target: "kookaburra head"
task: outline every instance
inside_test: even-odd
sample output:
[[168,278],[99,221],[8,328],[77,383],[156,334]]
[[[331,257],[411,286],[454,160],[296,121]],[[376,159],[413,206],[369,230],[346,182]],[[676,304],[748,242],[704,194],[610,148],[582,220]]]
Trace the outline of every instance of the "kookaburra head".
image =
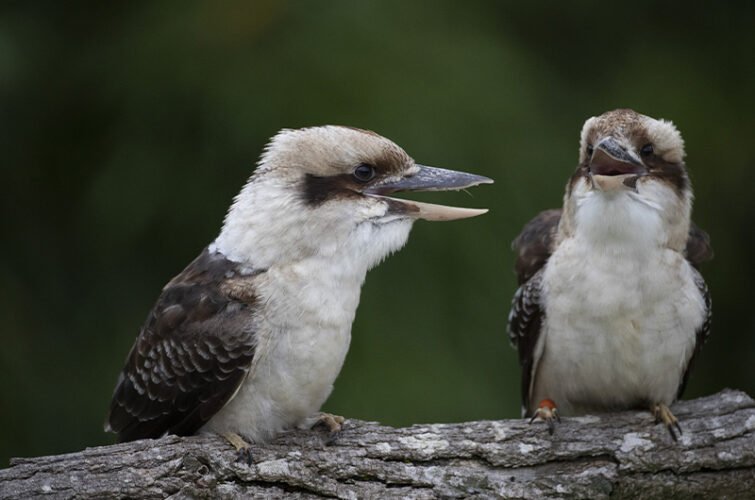
[[[418,165],[396,144],[372,132],[345,127],[325,126],[282,131],[269,142],[256,170],[233,202],[218,238],[164,288],[133,346],[115,389],[106,428],[125,440],[209,431],[225,435],[239,448],[247,446],[241,438],[257,442],[268,440],[282,430],[307,424],[329,396],[348,350],[352,325],[367,270],[406,242],[412,224],[416,219],[451,220],[482,214],[485,210],[454,208],[388,197],[394,191],[459,189],[493,181],[481,176]],[[329,417],[332,428],[339,423]]]
[[627,109],[619,109],[588,119],[583,126],[580,139],[579,164],[567,187],[561,231],[566,235],[572,234],[579,227],[585,228],[585,237],[637,240],[638,235],[663,237],[669,248],[680,251],[685,248],[690,222],[692,192],[684,164],[684,143],[679,132],[671,122],[655,119]]
[[347,246],[354,248],[350,260],[339,265],[366,265],[368,269],[405,244],[413,222],[417,219],[436,220],[452,220],[483,214],[486,210],[449,207],[388,197],[392,192],[408,190],[442,190],[459,189],[493,181],[481,176],[419,165],[397,144],[373,132],[341,126],[323,126],[292,130],[284,130],[272,138],[260,160],[258,167],[229,210],[223,229],[214,245],[233,260],[252,263],[256,266],[268,267],[276,262],[296,260],[314,255],[327,256]]

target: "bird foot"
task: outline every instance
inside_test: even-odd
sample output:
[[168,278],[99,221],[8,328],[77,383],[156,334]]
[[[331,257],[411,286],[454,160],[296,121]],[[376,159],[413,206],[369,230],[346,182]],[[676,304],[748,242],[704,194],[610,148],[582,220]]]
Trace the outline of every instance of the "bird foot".
[[312,426],[313,428],[317,426],[326,426],[331,433],[341,431],[342,428],[341,425],[345,420],[345,418],[341,416],[322,412],[317,415],[317,420]]
[[249,464],[253,464],[254,462],[250,444],[245,441],[242,437],[235,433],[229,433],[222,433],[221,436],[226,439],[229,443],[233,445],[237,452],[237,456],[236,461],[243,461]]
[[657,424],[663,422],[674,441],[678,440],[674,427],[678,432],[680,436],[683,433],[681,428],[677,419],[670,410],[668,406],[662,403],[658,403],[652,407],[652,411],[655,417],[655,423]]
[[553,435],[555,430],[555,422],[561,423],[560,416],[553,400],[549,399],[543,399],[540,403],[538,408],[534,413],[529,423],[531,424],[537,417],[545,421],[548,427],[549,434]]
[[339,436],[342,429],[341,424],[346,420],[341,416],[322,412],[317,415],[317,419],[312,426],[312,428],[323,426],[329,430],[329,435],[326,444],[329,446],[335,443],[336,440]]

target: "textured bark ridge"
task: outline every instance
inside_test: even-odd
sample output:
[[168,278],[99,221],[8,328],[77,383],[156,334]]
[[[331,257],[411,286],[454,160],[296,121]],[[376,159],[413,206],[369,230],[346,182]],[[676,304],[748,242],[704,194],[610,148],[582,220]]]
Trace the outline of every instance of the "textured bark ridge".
[[755,498],[755,401],[742,392],[725,390],[715,395],[677,404],[672,407],[685,432],[675,444],[663,426],[654,424],[648,411],[565,418],[551,437],[543,424],[515,420],[419,425],[399,429],[348,419],[340,436],[329,446],[325,432],[316,430],[285,433],[270,444],[252,447],[252,463],[237,460],[237,453],[226,441],[212,435],[188,438],[168,437],[94,448],[66,455],[12,459],[11,467],[0,471],[0,498],[107,498],[120,497],[143,498],[186,497],[219,498],[255,497],[278,498],[463,498],[467,497],[488,498]]

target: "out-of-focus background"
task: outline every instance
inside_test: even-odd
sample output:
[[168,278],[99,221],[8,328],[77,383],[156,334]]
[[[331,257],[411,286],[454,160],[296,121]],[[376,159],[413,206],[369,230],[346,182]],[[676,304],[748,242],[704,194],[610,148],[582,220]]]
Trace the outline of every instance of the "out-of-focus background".
[[576,165],[578,135],[585,118],[622,106],[676,122],[687,142],[687,162],[696,192],[694,220],[710,233],[717,258],[703,267],[714,301],[713,333],[691,378],[686,398],[734,387],[755,394],[755,310],[753,300],[755,237],[754,127],[755,45],[753,3],[660,5],[656,2],[568,2],[537,9],[532,2],[346,1],[107,2],[3,2],[0,7],[0,435],[0,468],[10,457],[60,453],[114,441],[101,430],[113,387],[128,350],[161,288],[216,236],[228,204],[248,177],[264,144],[279,128],[342,123],[377,131],[400,144],[420,163],[484,174],[497,182],[462,193],[444,193],[420,198],[491,209],[487,216],[449,223],[417,222],[407,247],[368,274],[354,328],[351,348],[326,411],[392,425],[519,417],[519,367],[504,327],[515,286],[510,243],[530,218],[543,209],[560,206],[564,185]]

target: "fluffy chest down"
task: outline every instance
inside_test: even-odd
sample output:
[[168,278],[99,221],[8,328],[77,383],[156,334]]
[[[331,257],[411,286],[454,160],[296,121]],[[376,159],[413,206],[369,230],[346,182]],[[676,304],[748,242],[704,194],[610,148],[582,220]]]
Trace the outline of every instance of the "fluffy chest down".
[[542,355],[535,370],[532,404],[537,405],[542,398],[552,398],[565,413],[646,406],[656,402],[672,403],[694,348],[696,332],[704,320],[704,301],[693,280],[690,267],[681,254],[667,249],[653,248],[633,253],[600,252],[577,239],[566,240],[551,257],[544,276],[545,320],[539,348]]

